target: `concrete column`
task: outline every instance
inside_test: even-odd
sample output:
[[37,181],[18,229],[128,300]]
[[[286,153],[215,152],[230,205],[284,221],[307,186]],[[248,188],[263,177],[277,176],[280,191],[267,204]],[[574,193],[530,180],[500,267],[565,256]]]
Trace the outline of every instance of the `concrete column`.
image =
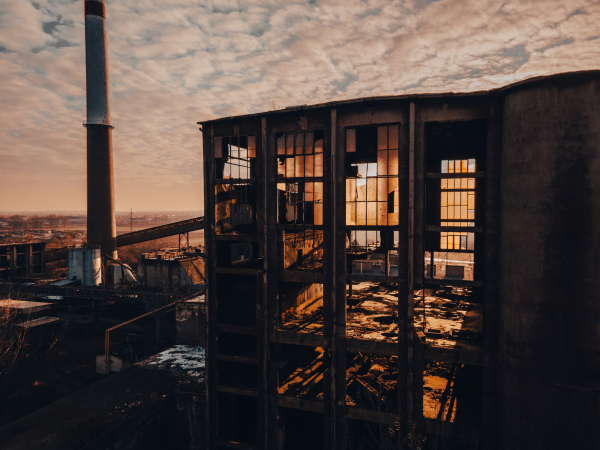
[[598,222],[600,210],[600,78],[597,72],[559,75],[540,82],[525,84],[509,91],[504,98],[502,139],[500,245],[500,298],[498,304],[499,407],[504,449],[600,449],[600,292],[597,281],[600,270],[600,236]]

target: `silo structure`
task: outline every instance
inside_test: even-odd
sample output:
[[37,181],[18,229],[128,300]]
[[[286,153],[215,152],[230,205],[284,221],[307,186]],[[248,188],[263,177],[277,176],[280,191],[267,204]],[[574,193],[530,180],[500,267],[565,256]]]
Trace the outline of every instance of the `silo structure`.
[[100,249],[96,248],[83,247],[83,248],[68,249],[68,279],[71,281],[79,280],[82,286],[98,286],[102,281],[102,277],[101,256]]
[[103,0],[85,0],[86,77],[87,109],[87,120],[85,124],[87,131],[87,239],[89,245],[99,245],[104,253],[114,258],[117,258],[116,243],[116,226],[114,204],[114,192],[112,150],[112,127],[110,112],[105,7]]
[[596,72],[556,76],[511,87],[504,92],[501,170],[501,234],[499,274],[500,281],[498,341],[500,423],[503,449],[600,449],[600,290],[598,284],[600,269],[600,83]]

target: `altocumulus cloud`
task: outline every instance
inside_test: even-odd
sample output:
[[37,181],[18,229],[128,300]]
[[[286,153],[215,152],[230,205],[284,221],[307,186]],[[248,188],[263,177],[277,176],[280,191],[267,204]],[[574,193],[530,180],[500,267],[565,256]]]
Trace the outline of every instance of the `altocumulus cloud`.
[[[570,0],[488,1],[484,0],[328,1],[223,0],[202,2],[187,0],[108,0],[107,4],[109,63],[114,131],[114,148],[117,209],[195,209],[201,206],[201,137],[194,122],[215,117],[360,96],[487,89],[532,76],[564,71],[600,68],[600,4],[593,0]],[[1,146],[0,209],[85,209],[85,129],[80,125],[85,116],[85,94],[83,1],[55,0],[4,2],[0,8],[0,58]]]

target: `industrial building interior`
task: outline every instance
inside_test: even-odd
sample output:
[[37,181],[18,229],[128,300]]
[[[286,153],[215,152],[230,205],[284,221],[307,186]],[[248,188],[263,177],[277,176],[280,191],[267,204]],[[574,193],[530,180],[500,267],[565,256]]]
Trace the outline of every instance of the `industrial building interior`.
[[[589,152],[599,137],[593,125],[598,113],[584,97],[598,95],[597,72],[543,77],[491,91],[356,99],[202,122],[205,185],[207,277],[207,447],[223,449],[376,448],[552,448],[537,444],[557,439],[569,449],[576,440],[584,448],[593,441],[586,435],[567,441],[544,424],[545,436],[529,447],[522,445],[537,426],[526,420],[524,403],[529,395],[571,424],[565,416],[577,402],[563,401],[561,412],[531,392],[558,389],[547,385],[537,363],[522,356],[544,345],[538,338],[531,341],[505,319],[520,314],[518,321],[542,332],[535,312],[523,310],[531,288],[551,281],[544,275],[527,285],[522,277],[535,272],[536,264],[525,264],[512,253],[518,244],[526,256],[539,241],[522,221],[533,205],[545,202],[539,187],[531,184],[545,169],[553,172],[545,187],[568,189],[567,178],[559,179],[563,166],[553,163],[544,148],[562,149],[560,140],[569,134],[572,113],[585,123],[577,128],[579,146]],[[561,220],[536,206],[536,226],[551,234]],[[560,105],[550,119],[545,114],[549,104]],[[598,408],[590,406],[591,416],[598,418]]]

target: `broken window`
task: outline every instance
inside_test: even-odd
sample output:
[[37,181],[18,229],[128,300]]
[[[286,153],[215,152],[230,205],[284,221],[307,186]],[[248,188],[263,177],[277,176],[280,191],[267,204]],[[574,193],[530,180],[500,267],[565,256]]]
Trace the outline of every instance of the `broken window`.
[[278,183],[278,224],[311,225],[323,225],[323,182],[301,182]]
[[453,280],[465,280],[474,281],[474,253],[468,252],[433,252],[433,260],[431,252],[425,252],[425,276],[431,278]]
[[391,226],[398,225],[399,215],[398,169],[399,125],[386,125],[385,126],[352,128],[346,129],[346,224],[362,226]]
[[483,205],[484,180],[486,160],[487,129],[485,119],[468,121],[431,122],[425,123],[425,153],[426,179],[425,194],[426,198],[425,209],[424,265],[426,278],[446,279],[450,283],[466,281],[480,281],[481,266],[480,262],[484,255],[482,245],[482,227],[484,223]]
[[280,133],[277,137],[278,165],[278,224],[307,225],[323,225],[323,131],[302,131],[304,132]]
[[246,180],[253,178],[254,166],[256,155],[256,135],[250,135],[248,136],[214,137],[214,156],[217,170],[216,179],[241,179]]
[[255,185],[248,183],[237,183],[224,182],[215,185],[215,193],[216,197],[215,206],[216,233],[221,234],[238,232],[243,233],[255,233],[256,229],[256,194]]
[[222,136],[214,138],[214,151],[216,178],[215,194],[216,234],[234,233],[255,233],[256,221],[256,194],[253,182],[256,162],[256,135],[247,135],[237,136]]
[[262,262],[258,258],[260,254],[259,246],[257,241],[221,241],[217,241],[216,262],[218,267],[262,267]]
[[320,129],[316,131],[307,131],[284,133],[278,133],[277,138],[278,172],[278,178],[318,178],[323,177],[323,133]]
[[346,252],[348,265],[347,272],[355,275],[388,276],[393,277],[398,276],[399,258],[398,248],[399,238],[399,231],[383,228],[379,230],[367,229],[351,229],[346,231],[347,235],[347,248]]

